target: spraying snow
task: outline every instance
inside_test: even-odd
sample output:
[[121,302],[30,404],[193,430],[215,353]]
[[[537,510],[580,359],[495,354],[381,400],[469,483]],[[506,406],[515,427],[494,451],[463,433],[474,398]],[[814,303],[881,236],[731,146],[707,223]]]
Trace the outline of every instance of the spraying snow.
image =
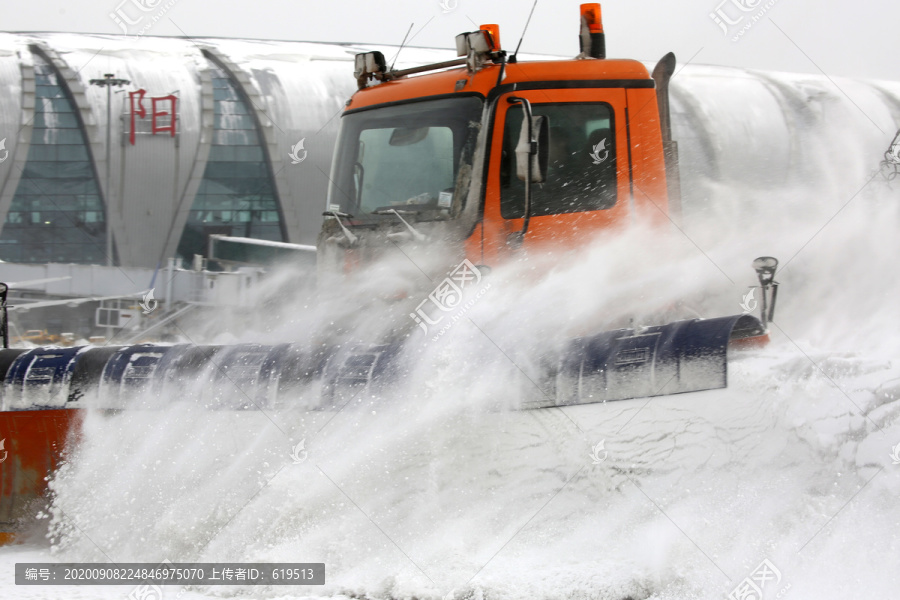
[[[873,176],[880,154],[864,160],[870,141],[844,140],[843,153],[854,160],[836,182],[825,176],[760,192],[724,179],[704,183],[707,202],[686,207],[686,221],[667,238],[637,226],[576,252],[528,256],[485,277],[490,286],[438,340],[409,323],[409,305],[422,300],[452,265],[430,256],[391,255],[341,292],[325,290],[317,300],[300,292],[221,332],[224,315],[216,315],[219,334],[191,340],[281,342],[337,336],[348,344],[374,342],[404,322],[411,332],[403,354],[404,371],[389,386],[349,397],[343,409],[312,410],[321,391],[315,385],[299,388],[291,400],[261,411],[208,410],[217,402],[204,377],[176,383],[141,410],[86,413],[81,443],[52,481],[53,501],[46,515],[53,560],[115,562],[325,562],[327,584],[321,588],[212,587],[187,591],[182,597],[549,598],[723,598],[749,577],[765,559],[777,568],[778,580],[766,582],[765,598],[891,597],[900,582],[895,560],[900,550],[900,466],[890,456],[900,439],[900,321],[895,258],[900,253],[898,192]],[[782,259],[781,292],[770,347],[743,353],[730,363],[729,387],[724,390],[542,410],[514,410],[544,393],[540,365],[570,337],[625,324],[650,324],[660,315],[709,317],[739,312],[742,297],[754,280],[749,261],[766,253]],[[122,588],[82,589],[66,597],[124,597]],[[48,556],[45,551],[2,550],[9,563]],[[21,588],[19,598],[46,598],[53,588]],[[297,275],[286,272],[271,282],[280,291]],[[809,164],[827,161],[834,148],[821,147]],[[834,124],[828,135],[837,135],[847,124]]]

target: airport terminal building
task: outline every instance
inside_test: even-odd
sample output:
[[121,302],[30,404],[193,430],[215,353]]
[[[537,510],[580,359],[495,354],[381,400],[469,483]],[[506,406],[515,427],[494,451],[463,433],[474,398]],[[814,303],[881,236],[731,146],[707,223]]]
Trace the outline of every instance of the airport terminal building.
[[15,263],[73,263],[155,268],[172,256],[187,259],[205,252],[208,235],[219,234],[314,245],[324,210],[331,157],[341,109],[356,87],[352,74],[354,53],[363,51],[359,46],[286,42],[161,38],[73,34],[0,33],[0,162],[0,260]]

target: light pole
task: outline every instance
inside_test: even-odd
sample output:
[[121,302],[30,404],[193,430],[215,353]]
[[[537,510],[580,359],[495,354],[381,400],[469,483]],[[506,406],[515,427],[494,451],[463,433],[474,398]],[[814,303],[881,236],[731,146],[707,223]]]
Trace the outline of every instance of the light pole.
[[104,79],[91,79],[89,84],[107,88],[107,129],[106,152],[106,193],[104,194],[106,199],[105,215],[106,225],[106,244],[107,266],[113,266],[114,262],[113,257],[113,240],[110,215],[111,209],[111,173],[112,169],[111,160],[111,95],[113,86],[119,87],[130,84],[130,80],[115,78],[114,74],[108,73],[104,75]]

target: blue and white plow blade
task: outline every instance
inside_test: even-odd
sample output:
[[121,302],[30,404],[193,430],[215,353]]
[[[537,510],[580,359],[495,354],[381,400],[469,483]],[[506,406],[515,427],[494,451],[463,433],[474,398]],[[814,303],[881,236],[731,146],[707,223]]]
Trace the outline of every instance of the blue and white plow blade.
[[[307,346],[291,343],[274,345],[242,344],[228,346],[181,344],[59,348],[13,349],[0,350],[0,374],[2,381],[2,410],[31,410],[85,407],[87,394],[93,394],[92,408],[125,409],[145,392],[172,390],[200,381],[202,403],[213,410],[264,410],[275,406],[289,408],[301,388],[315,386],[318,398],[306,408],[329,410],[368,388],[373,390],[400,377],[407,357],[400,342],[346,349]],[[729,343],[766,335],[764,324],[754,316],[744,314],[711,319],[684,320],[647,328],[615,330],[571,340],[542,376],[549,390],[544,399],[525,406],[534,407],[585,404],[721,388],[727,386],[727,358]]]

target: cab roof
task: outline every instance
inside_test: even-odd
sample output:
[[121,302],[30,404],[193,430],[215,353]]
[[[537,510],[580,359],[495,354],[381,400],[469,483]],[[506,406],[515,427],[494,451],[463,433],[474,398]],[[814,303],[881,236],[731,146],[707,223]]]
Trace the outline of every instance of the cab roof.
[[427,97],[477,93],[485,97],[504,91],[513,91],[518,84],[526,84],[530,88],[556,88],[564,86],[566,82],[585,82],[577,87],[594,87],[586,83],[596,81],[598,87],[654,87],[654,83],[644,65],[638,61],[629,59],[572,59],[513,63],[506,64],[504,76],[497,90],[497,80],[501,66],[496,64],[489,64],[476,73],[470,73],[463,67],[437,72],[411,76],[377,84],[358,91],[352,97],[345,110],[352,111],[369,107]]

